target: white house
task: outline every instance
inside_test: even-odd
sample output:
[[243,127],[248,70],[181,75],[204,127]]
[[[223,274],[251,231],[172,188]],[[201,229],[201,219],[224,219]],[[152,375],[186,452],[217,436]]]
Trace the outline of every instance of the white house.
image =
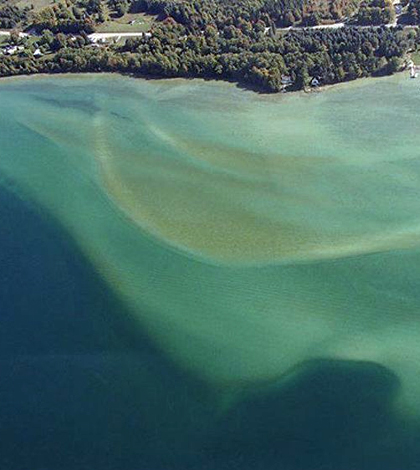
[[320,81],[317,77],[313,77],[311,81],[311,85],[312,87],[316,87],[320,86]]
[[282,85],[285,87],[289,86],[293,84],[293,81],[291,77],[287,75],[282,75],[281,80]]
[[24,46],[8,46],[3,50],[4,54],[9,55],[13,55],[19,52],[25,51],[24,50]]

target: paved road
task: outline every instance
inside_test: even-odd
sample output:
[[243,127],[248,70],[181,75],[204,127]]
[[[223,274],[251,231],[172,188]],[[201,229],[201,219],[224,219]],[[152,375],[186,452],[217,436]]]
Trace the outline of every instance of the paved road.
[[[0,31],[0,36],[10,36],[11,32],[9,31]],[[26,37],[30,35],[28,33],[20,32],[19,31],[19,36],[22,37]]]
[[[142,37],[145,33],[146,35],[149,33],[135,32],[132,33],[128,32],[115,32],[111,33],[93,33],[88,36],[94,42],[101,40],[126,37]],[[342,28],[346,26],[352,26],[347,23],[343,22],[339,22],[337,23],[320,25],[304,27],[293,26],[285,28],[277,28],[277,31],[301,31],[305,29],[315,30],[330,29],[337,29]],[[353,27],[361,29],[374,28],[380,28],[384,26],[389,28],[398,26],[396,22],[383,25],[371,26],[363,26],[353,25]],[[419,26],[413,26],[405,25],[403,27],[416,28]]]
[[[277,28],[277,31],[285,31],[283,32],[292,31],[301,31],[307,29],[311,30],[328,29],[337,29],[342,28],[346,26],[360,29],[388,27],[389,28],[398,26],[396,20],[395,22],[382,25],[352,25],[347,23],[341,22],[337,23],[320,25],[303,27],[301,26],[293,26],[285,28]],[[417,25],[401,25],[405,28],[417,28]]]
[[[88,36],[93,42],[97,42],[102,40],[135,37],[141,37],[146,34],[147,36],[151,33],[137,32],[119,32],[101,33],[97,32],[91,34]],[[305,29],[317,30],[326,29],[338,29],[344,27],[349,24],[342,22],[337,23],[320,25],[304,27],[299,27],[293,26],[285,28],[277,28],[278,31],[301,31]],[[390,24],[375,26],[360,26],[354,25],[354,27],[362,29],[365,28],[379,28],[383,26],[388,27],[394,27],[398,24],[395,22]],[[0,30],[0,36],[10,36],[10,31]],[[21,37],[26,37],[30,35],[24,32],[20,32],[19,35]],[[413,26],[405,25],[404,27],[414,28],[418,28],[418,26]]]
[[293,26],[282,28],[277,28],[278,31],[286,31],[284,32],[291,31],[297,31],[305,29],[315,29],[313,30],[320,29],[337,29],[341,28],[345,26],[345,23],[341,22],[339,23],[329,24],[312,26],[302,27]]
[[138,32],[114,32],[110,33],[93,33],[87,36],[94,42],[96,42],[100,40],[127,37],[141,37],[145,34],[147,34],[148,33]]
[[[123,37],[142,37],[143,35],[149,33],[137,32],[113,32],[111,33],[93,33],[88,36],[93,42],[103,39],[109,39]],[[0,30],[0,36],[10,36],[11,32],[6,30]],[[20,32],[19,35],[21,37],[27,37],[31,35],[24,32]]]

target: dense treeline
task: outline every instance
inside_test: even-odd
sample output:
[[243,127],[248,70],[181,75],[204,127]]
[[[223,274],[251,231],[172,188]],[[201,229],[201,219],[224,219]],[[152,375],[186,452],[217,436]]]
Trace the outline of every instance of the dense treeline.
[[97,11],[93,10],[90,14],[88,10],[80,8],[80,6],[76,3],[70,6],[63,3],[58,3],[46,8],[33,15],[31,27],[34,30],[40,33],[45,30],[49,30],[55,33],[67,33],[92,32],[94,31],[95,19],[93,15]]
[[[34,15],[33,27],[40,33],[36,46],[41,48],[42,57],[34,58],[30,48],[11,57],[4,57],[0,65],[0,75],[46,72],[51,73],[113,71],[163,77],[197,77],[233,80],[269,92],[275,92],[285,89],[300,89],[308,87],[311,83],[330,84],[372,75],[392,73],[402,68],[407,52],[415,47],[417,33],[399,28],[366,28],[348,27],[337,29],[304,29],[285,32],[277,29],[280,19],[274,13],[289,8],[300,12],[299,21],[303,23],[305,14],[314,14],[313,5],[304,0],[233,0],[222,2],[218,0],[137,0],[130,8],[140,8],[161,18],[148,35],[128,40],[122,45],[92,45],[87,35],[105,14],[103,0],[67,0],[66,4],[55,4]],[[344,8],[354,8],[355,2],[335,2],[336,15],[344,15]],[[105,11],[116,10],[121,2],[130,0],[108,0]],[[372,7],[387,5],[388,0],[369,0]],[[330,8],[332,3],[325,0],[323,8]],[[295,22],[299,15],[293,13]]]
[[[400,68],[405,51],[412,46],[413,38],[402,31],[395,31],[387,28],[367,29],[345,28],[338,30],[323,30],[292,32],[278,38],[264,35],[257,26],[252,35],[244,35],[240,29],[230,26],[221,36],[214,27],[207,27],[202,35],[198,36],[188,33],[185,27],[176,23],[166,23],[154,30],[152,38],[131,39],[122,47],[97,48],[88,46],[87,36],[79,36],[70,40],[61,34],[61,41],[53,40],[56,54],[40,59],[17,57],[5,58],[0,65],[0,75],[45,72],[51,73],[72,72],[89,72],[112,71],[164,77],[198,77],[235,80],[274,93],[284,88],[284,77],[289,77],[293,88],[298,89],[306,87],[314,76],[324,85],[376,74],[392,73]],[[45,41],[49,41],[48,34],[44,34]]]
[[112,10],[117,17],[120,17],[127,13],[130,7],[131,3],[129,0],[109,0],[109,5]]
[[407,23],[419,25],[420,23],[420,0],[411,0],[408,5],[407,14]]
[[11,29],[15,27],[20,23],[26,20],[27,16],[28,8],[22,9],[13,5],[9,5],[6,0],[2,0],[4,1],[0,1],[0,28]]
[[393,5],[391,0],[364,0],[361,4],[357,13],[356,20],[357,24],[362,25],[378,25],[392,23],[395,19],[395,14]]
[[296,88],[304,88],[315,77],[324,84],[333,83],[381,73],[392,73],[402,66],[402,58],[413,41],[402,31],[394,31],[387,28],[369,29],[344,28],[337,30],[311,30],[290,32],[280,37],[266,36],[257,23],[248,34],[244,34],[243,29],[229,26],[220,31],[208,26],[202,35],[196,36],[192,34],[180,35],[179,25],[172,25],[173,35],[159,29],[151,40],[141,39],[128,41],[122,50],[136,54],[138,62],[137,68],[143,73],[152,73],[165,76],[196,76],[218,78],[223,77],[247,82],[263,88],[268,91],[278,91],[283,88],[284,76],[289,76]]
[[267,25],[285,26],[296,25],[314,25],[326,20],[337,20],[354,12],[359,0],[250,0],[232,0],[228,1],[212,0],[197,0],[190,2],[171,0],[136,0],[132,7],[163,17],[172,17],[178,22],[193,29],[199,29],[212,24],[218,27],[227,22],[233,24],[237,18],[242,18],[248,21],[257,21],[261,20]]
[[329,20],[336,21],[348,16],[355,11],[359,0],[311,1],[299,0],[265,0],[262,10],[279,26],[286,27],[294,25],[304,25],[309,26],[318,24]]

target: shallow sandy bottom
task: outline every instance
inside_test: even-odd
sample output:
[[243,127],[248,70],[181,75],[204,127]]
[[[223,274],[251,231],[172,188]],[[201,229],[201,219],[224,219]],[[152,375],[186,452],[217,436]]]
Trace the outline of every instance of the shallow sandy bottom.
[[[0,85],[0,163],[1,185],[22,199],[31,201],[40,213],[58,223],[125,308],[112,310],[115,317],[128,316],[134,324],[167,359],[210,389],[212,406],[225,415],[241,426],[240,403],[245,390],[257,390],[263,384],[295,383],[292,372],[315,363],[308,382],[325,383],[325,371],[331,370],[332,384],[340,374],[363,387],[351,365],[337,370],[335,361],[365,361],[368,389],[377,375],[378,404],[398,410],[399,416],[418,416],[420,409],[420,325],[419,321],[420,237],[420,137],[417,131],[420,97],[415,83],[402,76],[343,86],[308,96],[260,96],[225,84],[190,81],[149,82],[118,77],[90,76],[8,81]],[[116,361],[132,371],[133,359],[119,356]],[[277,391],[267,402],[268,410],[277,409]],[[312,403],[314,397],[298,399]]]

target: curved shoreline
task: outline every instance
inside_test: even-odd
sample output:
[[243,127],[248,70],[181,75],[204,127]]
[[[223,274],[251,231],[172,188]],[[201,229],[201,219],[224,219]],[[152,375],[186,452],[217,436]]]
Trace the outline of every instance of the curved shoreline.
[[185,77],[166,77],[145,75],[119,72],[71,72],[20,74],[4,76],[0,76],[0,84],[16,80],[33,80],[38,78],[64,78],[103,77],[103,76],[145,80],[145,81],[175,83],[178,82],[188,82],[195,81],[199,82],[225,84],[244,91],[254,93],[262,97],[283,97],[301,95],[311,95],[320,92],[324,92],[333,89],[340,89],[340,87],[346,87],[355,86],[373,81],[389,79],[407,74],[407,70],[401,70],[390,75],[372,76],[356,78],[357,79],[323,85],[305,90],[291,90],[283,92],[266,92],[257,87],[254,87],[246,83],[242,83],[232,79],[219,78]]
[[[286,254],[284,256],[270,257],[254,260],[250,259],[246,260],[226,259],[222,256],[215,256],[201,252],[182,243],[177,243],[173,240],[169,239],[151,224],[141,222],[111,194],[102,180],[104,187],[103,194],[112,206],[124,219],[142,232],[144,236],[163,246],[191,259],[214,266],[222,266],[234,268],[247,267],[260,267],[314,264],[347,258],[369,256],[374,254],[401,251],[418,247],[418,243],[413,240],[413,235],[417,233],[417,229],[395,232],[391,232],[386,235],[369,235],[366,240],[354,239],[344,240],[340,247],[331,246],[313,250],[309,247],[302,250],[293,249],[298,255]],[[58,75],[38,74],[27,77],[12,77],[2,83],[13,83],[14,79],[29,81],[36,77],[40,79],[49,79],[55,77],[76,79],[89,77],[94,78],[107,76],[111,78],[120,79],[121,75],[112,73],[104,74],[92,73],[94,74],[62,74]],[[383,80],[379,78],[370,78],[339,84],[340,86],[353,87],[366,86],[375,81]],[[177,83],[184,84],[191,81],[179,78],[170,80],[160,79],[163,83],[172,84]],[[225,82],[214,81],[211,85],[224,86],[235,86]],[[279,95],[282,101],[286,98],[295,99],[297,94]],[[333,85],[326,90],[338,90],[338,85]],[[95,158],[96,163],[103,172],[102,163]],[[193,79],[198,82],[207,83],[204,79]],[[299,96],[312,96],[301,91]],[[397,241],[398,246],[394,247]],[[260,97],[255,98],[259,101]]]
[[[1,167],[30,188],[28,192],[49,210],[71,234],[100,274],[116,291],[127,306],[128,312],[149,332],[155,343],[183,368],[193,371],[208,383],[223,384],[271,378],[289,364],[308,356],[308,346],[312,355],[339,355],[343,357],[360,354],[363,359],[370,359],[377,353],[374,318],[381,318],[381,324],[400,313],[409,320],[417,314],[415,293],[408,289],[417,280],[419,250],[356,257],[290,266],[256,266],[242,269],[223,265],[212,266],[175,251],[127,221],[119,206],[113,208],[101,185],[67,171],[71,165],[64,145],[62,158],[53,158],[58,147],[46,146],[45,138],[37,152],[40,158],[33,158],[35,147],[21,146],[17,138],[7,142],[5,134],[5,151],[10,146]],[[51,123],[55,123],[55,116],[72,113],[75,128],[89,127],[91,113],[78,114],[76,108],[66,110],[60,101],[68,89],[70,99],[88,98],[97,85],[86,79],[86,87],[49,87],[46,81],[41,93],[57,98],[54,113],[50,113]],[[43,122],[42,102],[30,99],[36,88],[26,87],[28,100],[21,101],[25,87],[16,86],[10,94],[2,87],[6,99],[2,103],[4,109],[11,107],[10,117],[30,111],[32,122]],[[189,108],[202,91],[198,86],[188,102],[188,87],[181,93],[168,94],[168,102],[158,100],[163,87],[152,88],[143,83],[142,92],[146,102],[155,101],[157,107],[173,106],[174,102],[183,103]],[[137,98],[130,87],[121,86],[128,99],[121,99],[112,81],[105,81],[104,91],[116,99],[103,102],[104,111],[112,111],[125,102],[130,117],[130,104]],[[374,192],[374,200],[369,199],[370,207],[383,216],[382,190],[389,180],[385,179]],[[373,351],[360,351],[351,341],[361,330],[372,331],[372,343],[369,335],[361,337]],[[391,225],[397,228],[409,226],[418,205],[417,198],[407,210],[407,218]],[[339,348],[329,338],[339,338],[351,330],[355,334]],[[336,94],[326,107],[326,115],[341,105]],[[260,109],[261,126],[267,126],[272,113]],[[69,129],[58,119],[56,139],[60,141],[60,128],[67,136]],[[368,97],[377,98],[376,86],[371,88],[355,104]],[[302,125],[298,132],[311,141],[310,129]],[[355,189],[364,188],[373,180],[361,179]],[[294,116],[297,123],[303,117],[302,108],[297,107]],[[340,224],[333,211],[329,215],[331,224]],[[9,117],[3,112],[4,129],[9,129]],[[307,199],[289,201],[295,209]],[[347,93],[343,106],[358,94]],[[298,218],[312,218],[309,212],[298,213]],[[204,99],[202,112],[207,112],[210,101]],[[301,137],[296,143],[304,152],[306,148]],[[222,100],[231,93],[229,89],[217,96]],[[260,98],[249,94],[251,103],[258,103]],[[321,116],[309,112],[312,123]],[[142,142],[141,136],[133,143],[137,149]],[[315,99],[317,110],[326,104]],[[382,97],[390,90],[386,86],[378,96]],[[347,171],[342,171],[343,183],[347,182]],[[343,187],[345,193],[352,192],[353,186]],[[388,174],[396,171],[386,166],[383,170]],[[315,197],[316,187],[309,186],[310,193]],[[87,147],[86,155],[90,160],[94,157]],[[19,107],[19,113],[13,113],[13,106]],[[401,191],[401,202],[408,202]],[[326,174],[327,184],[333,174]],[[289,359],[282,359],[283,350]],[[302,101],[291,96],[292,102]],[[150,116],[146,106],[142,111]],[[186,124],[191,121],[183,114]],[[210,98],[212,88],[207,85]],[[22,151],[22,158],[14,158]],[[117,134],[106,134],[110,139]],[[189,220],[194,224],[193,213]],[[302,341],[298,345],[295,336]]]

